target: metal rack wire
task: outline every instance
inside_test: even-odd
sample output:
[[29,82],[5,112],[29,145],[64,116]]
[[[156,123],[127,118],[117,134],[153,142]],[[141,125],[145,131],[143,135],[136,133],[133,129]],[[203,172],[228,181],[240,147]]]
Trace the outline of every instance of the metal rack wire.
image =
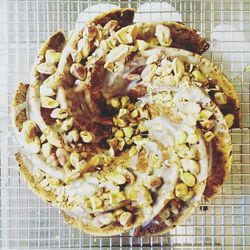
[[[113,237],[93,237],[82,233],[64,224],[58,210],[40,200],[28,189],[19,175],[18,168],[13,155],[18,150],[18,146],[13,136],[9,117],[11,99],[17,83],[21,80],[28,81],[30,69],[38,49],[41,44],[50,34],[58,29],[69,30],[73,28],[78,15],[83,10],[93,4],[100,4],[101,1],[61,0],[2,0],[0,4],[0,135],[0,161],[1,165],[0,186],[0,247],[7,248],[42,249],[77,248],[94,249],[100,248],[149,249],[164,249],[168,247],[172,249],[184,248],[201,249],[248,249],[250,245],[250,120],[250,73],[243,69],[250,63],[250,46],[248,47],[250,40],[250,1],[225,1],[221,0],[209,1],[185,1],[173,0],[168,2],[181,13],[184,23],[200,31],[212,45],[213,50],[206,53],[206,57],[210,59],[220,66],[226,74],[233,78],[233,82],[241,99],[242,121],[243,128],[231,131],[234,145],[234,161],[231,173],[220,194],[209,204],[203,203],[196,211],[186,224],[177,228],[169,234],[161,237],[135,238],[125,235]],[[123,7],[129,6],[137,8],[147,1],[127,1],[118,0],[105,2]],[[215,32],[214,28],[220,24],[219,38],[214,36]],[[163,9],[159,14],[174,12]],[[149,15],[155,11],[149,8]],[[230,27],[227,32],[223,27]]]

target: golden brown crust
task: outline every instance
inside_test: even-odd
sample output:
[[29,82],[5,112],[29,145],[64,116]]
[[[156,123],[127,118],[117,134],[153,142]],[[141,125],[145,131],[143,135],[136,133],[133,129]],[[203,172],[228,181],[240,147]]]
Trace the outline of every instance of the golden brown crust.
[[27,120],[26,109],[22,109],[24,110],[20,111],[20,113],[16,115],[15,120],[15,125],[18,129],[19,133],[22,129],[23,125],[23,123]]
[[222,133],[218,133],[214,138],[212,141],[212,147],[211,145],[213,158],[212,160],[211,173],[210,173],[208,178],[207,179],[207,183],[206,188],[204,192],[204,196],[205,196],[207,200],[210,200],[220,189],[225,180],[226,177],[230,171],[231,166],[232,162],[232,144],[227,142],[229,141],[224,139],[224,135]]
[[52,192],[44,190],[43,186],[42,188],[41,186],[30,172],[25,162],[21,153],[19,152],[15,154],[16,160],[18,162],[19,166],[20,173],[21,173],[24,180],[29,187],[34,193],[40,197],[45,201],[52,202],[56,201],[56,196]]
[[99,25],[103,26],[112,20],[117,20],[120,28],[132,24],[133,22],[134,17],[135,9],[131,8],[117,8],[119,9],[114,9],[100,14],[95,17],[88,22],[89,24],[93,23],[96,25],[100,24]]
[[26,101],[26,97],[29,86],[29,84],[26,84],[22,82],[21,81],[18,85],[18,87],[14,96],[12,104],[14,105],[12,106],[17,106],[17,105],[25,102]]
[[62,31],[57,31],[49,37],[46,41],[41,47],[39,51],[39,55],[45,55],[45,53],[48,49],[52,49],[56,51],[62,51],[63,48],[65,44],[66,40],[66,39]]
[[110,236],[119,234],[125,232],[124,228],[117,223],[115,224],[111,224],[107,226],[101,227],[103,228],[94,227],[88,224],[82,222],[78,217],[78,219],[67,215],[68,214],[63,213],[64,219],[65,222],[70,225],[86,233],[98,236]]

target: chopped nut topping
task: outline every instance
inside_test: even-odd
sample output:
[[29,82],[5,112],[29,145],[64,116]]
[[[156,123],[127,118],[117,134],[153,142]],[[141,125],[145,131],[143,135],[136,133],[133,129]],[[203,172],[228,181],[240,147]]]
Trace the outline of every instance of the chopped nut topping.
[[136,25],[131,25],[133,26],[128,26],[123,28],[118,31],[117,31],[115,35],[117,39],[120,42],[118,43],[125,44],[132,44],[134,39],[136,38],[137,34],[137,29]]
[[81,131],[80,134],[80,136],[85,143],[90,143],[94,138],[94,136],[91,132],[87,131]]
[[190,171],[193,175],[197,176],[198,175],[200,171],[200,167],[197,161],[190,159],[182,159],[181,161],[184,171]]
[[185,66],[183,62],[178,58],[176,58],[173,60],[174,70],[175,76],[176,74],[179,78],[180,79],[185,71]]
[[228,114],[223,117],[225,118],[228,128],[231,128],[233,126],[234,120],[234,115],[232,114]]
[[95,217],[93,221],[94,226],[101,227],[102,227],[111,223],[115,221],[116,220],[115,216],[111,213],[105,213],[101,214]]
[[64,148],[59,148],[56,150],[56,154],[59,164],[64,167],[67,168],[70,166],[69,154],[68,153]]
[[59,106],[59,105],[58,101],[46,96],[41,96],[40,99],[41,103],[41,107],[46,108],[53,109]]
[[50,155],[52,151],[52,146],[48,141],[46,144],[45,142],[42,146],[42,152],[45,158],[48,158]]
[[170,29],[167,27],[161,24],[160,24],[156,26],[156,30],[155,34],[159,42],[162,46],[170,46],[172,42]]
[[42,74],[51,75],[55,73],[56,71],[56,67],[52,64],[45,62],[46,63],[42,63],[36,66],[36,70],[40,73]]
[[123,192],[120,192],[116,193],[111,193],[109,197],[110,203],[110,204],[114,206],[117,205],[126,199],[124,194]]
[[110,180],[118,184],[118,185],[122,185],[122,184],[126,183],[126,178],[121,174],[112,172],[106,175],[106,177],[107,180]]
[[120,103],[118,98],[112,98],[111,101],[111,105],[112,107],[117,109],[118,107],[119,109]]
[[63,132],[70,130],[71,129],[73,125],[74,119],[72,116],[71,118],[67,118],[67,119],[63,121],[61,127],[62,131],[65,131]]
[[43,96],[54,96],[55,94],[54,90],[42,84],[40,87],[40,95]]
[[50,116],[55,119],[64,119],[68,117],[68,111],[65,109],[64,109],[57,108],[52,111]]
[[37,127],[35,122],[31,120],[28,120],[23,123],[22,133],[24,137],[25,142],[29,143],[34,141],[35,137],[36,137],[36,133]]
[[74,65],[73,63],[70,69],[71,74],[78,79],[82,80],[82,81],[86,79],[87,74],[87,70],[83,65],[79,63],[75,63]]
[[180,179],[189,187],[193,187],[195,184],[196,180],[194,176],[192,174],[188,172],[184,172],[182,171],[180,175]]
[[206,84],[208,83],[208,80],[205,75],[204,75],[198,70],[194,70],[193,72],[192,70],[192,74],[194,78],[194,80],[195,80],[205,85]]
[[135,42],[135,46],[137,47],[139,51],[143,51],[147,49],[149,47],[148,43],[143,40],[138,40],[138,38]]
[[222,105],[227,103],[227,99],[224,93],[222,92],[216,92],[214,95],[214,99],[217,104]]
[[43,83],[43,85],[53,89],[56,89],[60,84],[64,76],[62,73],[56,73],[52,75],[47,78]]
[[132,214],[129,212],[122,212],[120,216],[119,217],[119,221],[122,226],[129,226],[131,223],[132,218]]
[[46,62],[50,64],[55,64],[59,62],[61,55],[61,53],[54,51],[56,50],[50,49],[46,51],[45,58]]
[[205,140],[208,142],[210,142],[215,136],[213,132],[209,131],[205,133],[204,136]]
[[152,188],[159,188],[163,183],[162,178],[157,176],[152,176],[149,181],[149,186]]
[[91,206],[94,210],[98,209],[102,207],[102,201],[99,197],[95,196],[91,196],[90,199]]

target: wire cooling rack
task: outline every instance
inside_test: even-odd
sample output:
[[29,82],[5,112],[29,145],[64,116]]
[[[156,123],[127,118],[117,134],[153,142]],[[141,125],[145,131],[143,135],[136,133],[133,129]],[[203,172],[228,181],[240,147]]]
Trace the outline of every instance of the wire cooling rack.
[[[161,237],[135,238],[125,235],[113,237],[93,237],[82,233],[66,225],[57,209],[43,202],[30,191],[20,177],[17,166],[13,155],[18,149],[10,124],[10,105],[12,96],[17,84],[21,80],[28,81],[30,69],[38,49],[41,44],[50,34],[58,29],[69,30],[74,27],[78,14],[86,8],[94,4],[100,4],[102,1],[58,0],[27,1],[0,0],[0,7],[0,145],[0,161],[1,165],[0,192],[0,247],[7,249],[56,249],[60,248],[85,249],[121,249],[167,249],[189,248],[196,249],[250,249],[250,243],[250,115],[250,67],[246,66],[250,64],[250,1],[168,1],[181,15],[182,19],[188,25],[200,31],[210,43],[212,48],[204,55],[221,67],[227,75],[231,77],[241,100],[242,120],[242,128],[232,130],[234,161],[231,173],[220,194],[209,204],[203,203],[183,226],[178,227],[169,234]],[[131,7],[138,8],[147,1],[134,1],[109,1],[104,3],[112,4],[123,7]],[[153,4],[149,4],[147,8],[147,18],[154,13],[165,18],[165,14],[175,14],[173,9],[167,9],[161,0],[163,10],[159,13],[153,9]],[[86,15],[92,14],[90,10]],[[95,7],[93,11],[99,11]]]

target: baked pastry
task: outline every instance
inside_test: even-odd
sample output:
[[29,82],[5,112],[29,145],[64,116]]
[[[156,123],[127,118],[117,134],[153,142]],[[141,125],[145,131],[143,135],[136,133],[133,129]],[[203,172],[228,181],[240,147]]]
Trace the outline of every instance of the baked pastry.
[[193,30],[182,24],[171,22],[161,22],[132,24],[134,9],[119,9],[99,15],[70,36],[68,41],[62,32],[57,32],[45,42],[33,67],[33,72],[30,85],[20,83],[14,98],[12,108],[12,120],[17,137],[23,148],[16,156],[22,175],[27,183],[37,195],[62,210],[66,222],[88,233],[98,235],[113,235],[133,230],[135,235],[141,236],[165,233],[185,220],[199,203],[202,197],[209,199],[215,195],[223,183],[231,165],[232,157],[232,149],[229,128],[239,126],[240,116],[238,98],[232,84],[218,68],[200,55],[208,48],[208,44]]

